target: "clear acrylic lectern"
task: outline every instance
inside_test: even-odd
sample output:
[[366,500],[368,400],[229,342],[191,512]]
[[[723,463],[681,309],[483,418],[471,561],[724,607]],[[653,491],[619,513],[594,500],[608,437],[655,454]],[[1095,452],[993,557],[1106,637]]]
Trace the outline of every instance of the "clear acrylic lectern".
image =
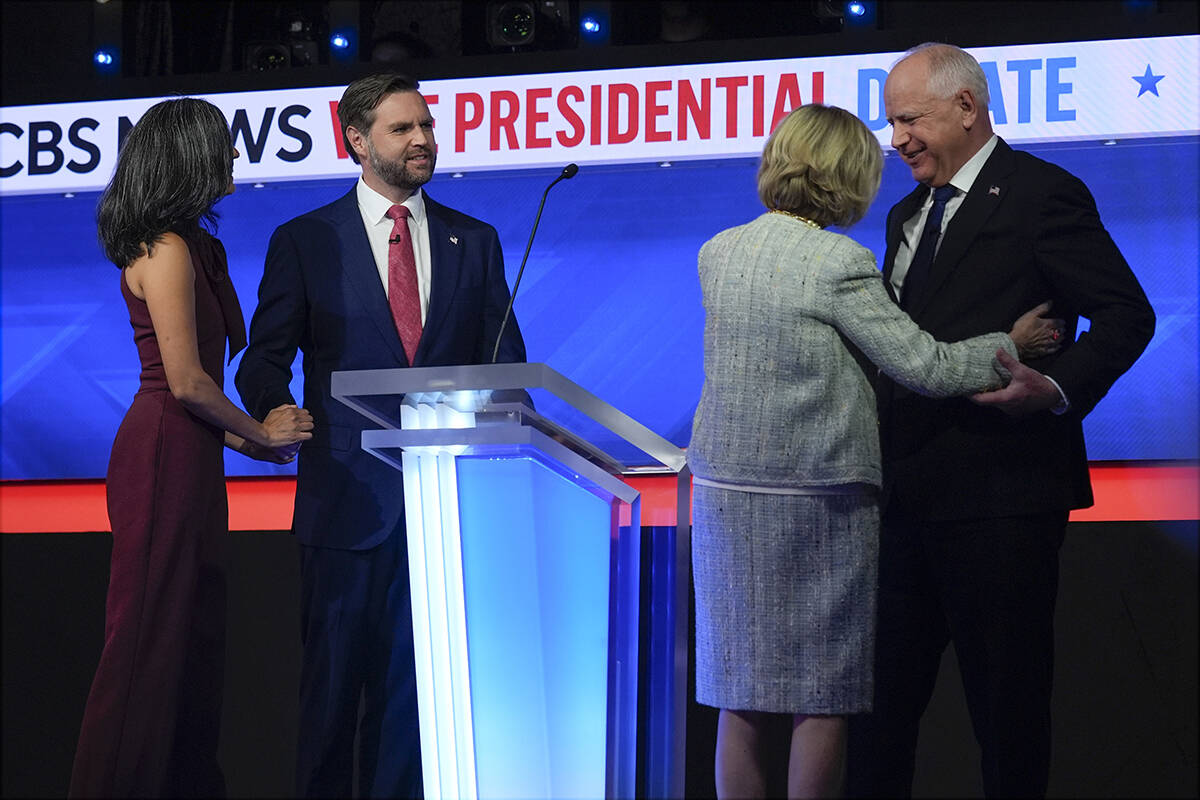
[[[687,472],[683,451],[545,365],[524,363],[341,372],[332,375],[332,395],[381,427],[362,433],[362,448],[403,472],[425,795],[432,798],[633,798],[638,748],[640,506],[639,493],[617,475],[642,472]],[[665,651],[649,668],[663,673],[642,683],[653,688],[644,698],[643,743],[648,777],[641,793],[681,797],[688,574],[686,535],[681,537],[668,566],[673,621]],[[687,492],[680,490],[676,518],[686,527]]]

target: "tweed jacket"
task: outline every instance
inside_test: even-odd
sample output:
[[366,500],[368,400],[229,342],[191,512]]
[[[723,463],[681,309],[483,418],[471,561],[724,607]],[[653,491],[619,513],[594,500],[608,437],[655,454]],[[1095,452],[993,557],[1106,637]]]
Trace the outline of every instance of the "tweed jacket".
[[694,420],[687,460],[694,475],[711,480],[749,486],[791,488],[881,483],[880,450],[871,362],[903,386],[929,396],[944,397],[999,387],[1002,379],[994,353],[1002,347],[1016,358],[1015,346],[1005,333],[988,334],[952,344],[940,343],[919,328],[889,297],[871,252],[846,236],[811,227],[784,215],[767,213],[744,225],[721,232],[702,247],[699,256],[699,274],[706,317],[704,333],[704,386]]

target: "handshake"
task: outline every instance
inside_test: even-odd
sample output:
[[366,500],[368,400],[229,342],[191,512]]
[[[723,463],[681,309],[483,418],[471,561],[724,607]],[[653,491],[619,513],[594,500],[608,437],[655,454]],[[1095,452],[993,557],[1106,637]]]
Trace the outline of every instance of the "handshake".
[[246,456],[262,461],[281,464],[289,463],[294,460],[303,441],[312,438],[313,420],[310,412],[293,404],[284,404],[271,410],[262,423],[265,442],[256,442],[246,439],[243,447],[238,449]]

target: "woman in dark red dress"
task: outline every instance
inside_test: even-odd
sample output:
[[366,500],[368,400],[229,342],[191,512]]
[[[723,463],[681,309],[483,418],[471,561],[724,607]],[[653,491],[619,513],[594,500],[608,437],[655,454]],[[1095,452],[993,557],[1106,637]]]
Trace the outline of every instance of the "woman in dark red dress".
[[114,544],[106,608],[105,645],[86,706],[70,787],[71,796],[223,796],[226,789],[216,756],[222,703],[225,617],[225,544],[228,522],[222,449],[225,445],[253,458],[281,463],[291,459],[299,442],[311,437],[311,415],[293,405],[276,408],[261,424],[234,406],[223,393],[225,342],[231,359],[245,344],[244,323],[221,243],[205,229],[215,227],[214,204],[232,190],[233,148],[226,120],[216,107],[199,99],[181,98],[153,105],[129,133],[97,212],[100,239],[108,258],[121,268],[120,289],[128,307],[141,366],[140,387],[116,435],[107,476],[107,500]]

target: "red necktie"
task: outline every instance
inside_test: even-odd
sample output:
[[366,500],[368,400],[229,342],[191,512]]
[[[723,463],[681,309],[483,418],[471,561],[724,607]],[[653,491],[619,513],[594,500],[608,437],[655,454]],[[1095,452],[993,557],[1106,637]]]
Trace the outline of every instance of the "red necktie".
[[417,279],[413,244],[407,221],[411,211],[403,205],[393,205],[385,215],[394,220],[393,232],[389,240],[388,263],[388,298],[392,316],[410,365],[414,364],[417,349],[422,331],[421,307]]

